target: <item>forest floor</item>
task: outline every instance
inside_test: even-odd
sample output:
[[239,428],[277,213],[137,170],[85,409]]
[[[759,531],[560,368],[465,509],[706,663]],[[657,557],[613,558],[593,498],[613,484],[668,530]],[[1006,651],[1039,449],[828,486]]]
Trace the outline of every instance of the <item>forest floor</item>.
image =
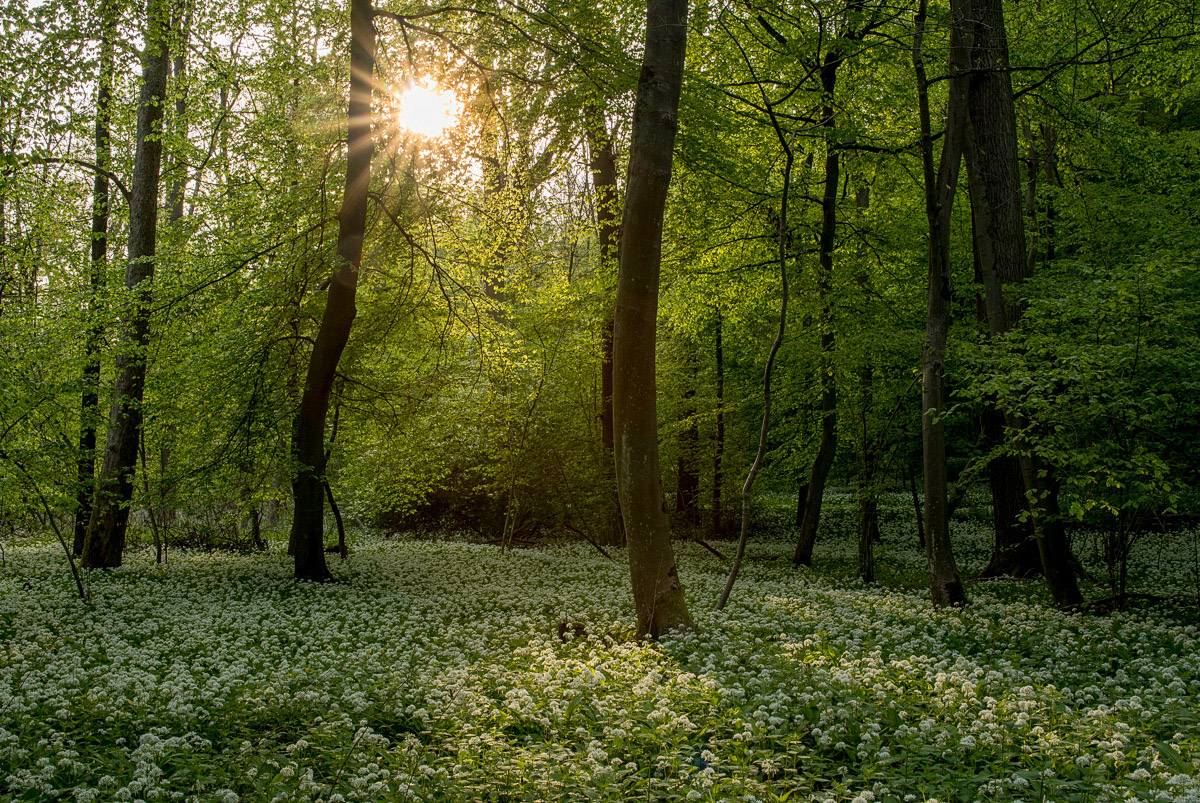
[[[92,608],[80,604],[56,543],[10,542],[0,580],[0,800],[392,801],[397,800],[824,800],[861,801],[1200,800],[1200,639],[1195,604],[1152,605],[1110,615],[1058,613],[1034,581],[971,581],[969,608],[933,612],[923,580],[924,559],[899,509],[886,517],[877,556],[881,584],[867,587],[854,578],[854,530],[849,501],[833,499],[812,570],[791,568],[789,541],[757,537],[727,610],[712,612],[727,566],[695,543],[677,543],[680,571],[700,632],[648,644],[630,641],[632,607],[623,552],[610,562],[585,543],[500,552],[497,547],[353,534],[349,560],[331,559],[338,584],[296,586],[280,540],[268,554],[172,553],[161,567],[146,548],[132,551],[122,569],[90,577]],[[1133,568],[1138,590],[1185,597],[1196,592],[1197,531],[1141,543]],[[965,574],[982,569],[990,543],[983,516],[969,516],[954,526]]]

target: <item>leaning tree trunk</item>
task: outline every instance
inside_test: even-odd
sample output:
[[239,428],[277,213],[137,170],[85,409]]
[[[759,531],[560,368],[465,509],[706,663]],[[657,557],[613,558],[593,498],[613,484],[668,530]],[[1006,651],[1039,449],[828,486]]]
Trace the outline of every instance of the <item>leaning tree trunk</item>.
[[694,629],[674,561],[669,524],[661,503],[655,376],[655,349],[663,216],[671,174],[686,41],[687,0],[648,0],[644,57],[636,95],[619,255],[619,272],[614,334],[614,421],[617,483],[626,534],[638,635],[656,638],[672,629]]
[[83,547],[83,566],[94,568],[113,568],[121,564],[138,455],[143,416],[142,405],[150,331],[151,299],[158,216],[158,196],[162,151],[161,126],[169,57],[166,41],[166,3],[162,0],[150,0],[147,6],[147,33],[142,62],[142,82],[137,125],[137,141],[130,192],[130,217],[125,284],[130,296],[128,312],[123,316],[121,337],[115,360],[114,400],[110,413],[104,459]]
[[[1026,250],[1016,125],[1003,12],[1000,0],[973,0],[975,26],[968,108],[969,117],[967,159],[971,190],[975,248],[984,285],[985,306],[990,337],[999,337],[1008,331],[1021,314],[1019,309],[1005,302],[1003,285],[1025,280],[1029,263]],[[1041,564],[1055,601],[1065,608],[1083,603],[1075,578],[1069,546],[1058,519],[1049,512],[1057,509],[1057,486],[1049,474],[1051,467],[1041,463],[1026,445],[1018,463],[1025,492],[1041,507],[1032,511]],[[1014,432],[1024,429],[1026,422],[1006,415],[1006,426]]]
[[82,375],[79,451],[77,466],[77,498],[74,527],[73,553],[82,557],[88,524],[91,515],[94,486],[96,431],[101,355],[105,329],[99,318],[99,305],[106,281],[110,189],[108,172],[111,162],[110,121],[110,106],[114,72],[114,56],[117,20],[116,5],[111,0],[102,4],[100,14],[102,26],[95,123],[95,159],[96,171],[93,183],[91,238],[89,252],[89,295],[87,312],[90,322],[85,342],[85,360]]
[[921,52],[927,3],[922,0],[916,17],[912,59],[917,79],[923,171],[928,229],[928,281],[926,337],[923,357],[922,424],[925,506],[926,552],[932,599],[935,606],[963,605],[967,600],[953,553],[948,527],[946,449],[943,417],[945,413],[944,362],[951,310],[950,222],[961,159],[966,118],[966,79],[962,75],[969,53],[969,1],[961,0],[952,3],[952,24],[949,67],[951,76],[943,147],[939,166],[935,177],[927,81]]
[[843,58],[835,51],[826,52],[821,72],[823,97],[822,124],[827,130],[824,190],[822,200],[822,226],[819,241],[819,270],[817,281],[820,339],[821,437],[817,455],[812,466],[806,487],[807,492],[799,537],[792,561],[794,565],[811,565],[826,482],[837,452],[837,393],[834,357],[835,339],[831,307],[833,259],[837,220],[837,197],[839,189],[839,156],[833,136],[835,125],[833,98],[838,70]]
[[293,436],[293,451],[298,464],[293,484],[294,509],[289,551],[295,558],[295,579],[322,582],[333,579],[326,565],[323,540],[325,451],[324,438],[329,399],[340,358],[347,343],[356,312],[355,297],[366,223],[372,153],[371,130],[371,84],[374,71],[376,37],[371,0],[351,0],[351,59],[347,149],[347,173],[343,204],[339,215],[338,262],[330,281],[325,311],[314,343]]
[[[589,124],[587,128],[591,157],[590,166],[596,198],[597,243],[599,254],[599,269],[603,285],[607,290],[614,275],[620,225],[616,159],[612,138],[603,114],[598,107],[589,107]],[[614,456],[613,401],[613,313],[610,306],[601,330],[601,404],[600,415],[602,447],[605,459],[605,478],[609,484],[605,494],[612,494],[611,515],[605,531],[604,543],[619,547],[624,541],[619,504],[617,500],[613,462]]]

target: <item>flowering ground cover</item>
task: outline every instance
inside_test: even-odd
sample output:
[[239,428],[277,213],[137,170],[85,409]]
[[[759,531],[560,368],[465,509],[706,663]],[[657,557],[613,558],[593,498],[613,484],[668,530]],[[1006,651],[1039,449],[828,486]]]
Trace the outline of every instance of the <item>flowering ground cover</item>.
[[[279,543],[269,555],[171,554],[165,568],[135,550],[125,568],[91,577],[93,608],[78,603],[57,546],[10,544],[0,586],[0,800],[390,801],[395,800],[898,800],[1200,800],[1200,631],[1180,606],[1102,616],[1060,614],[1046,605],[1039,584],[1010,581],[970,584],[970,608],[934,612],[921,581],[924,560],[901,522],[886,526],[877,557],[883,585],[868,588],[851,577],[852,535],[840,536],[835,505],[812,571],[791,569],[787,541],[755,541],[729,608],[711,614],[726,566],[695,544],[679,543],[681,573],[701,632],[648,645],[628,640],[633,616],[624,556],[609,562],[587,545],[560,545],[502,553],[492,546],[358,536],[348,562],[334,562],[339,584],[296,585]],[[1192,589],[1195,533],[1182,533],[1141,550],[1136,575],[1166,594]],[[966,522],[955,533],[968,574],[986,560],[987,532]]]

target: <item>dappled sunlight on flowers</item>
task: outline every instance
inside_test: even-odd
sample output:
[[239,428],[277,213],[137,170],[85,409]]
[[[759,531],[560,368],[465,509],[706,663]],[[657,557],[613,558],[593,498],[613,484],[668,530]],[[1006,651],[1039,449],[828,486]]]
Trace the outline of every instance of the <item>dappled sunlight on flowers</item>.
[[[336,585],[295,585],[286,556],[176,555],[164,570],[139,553],[117,572],[92,575],[94,609],[75,602],[61,558],[47,547],[16,547],[0,588],[0,793],[21,799],[262,801],[469,800],[501,796],[531,799],[770,800],[791,790],[793,800],[1033,800],[1200,799],[1200,635],[1195,627],[1154,615],[1068,616],[1032,602],[1014,602],[1006,584],[975,586],[969,609],[934,612],[923,589],[878,588],[785,567],[786,542],[755,542],[731,605],[722,613],[705,613],[723,581],[724,565],[694,544],[680,544],[681,569],[701,630],[650,644],[631,642],[632,605],[624,560],[607,561],[583,544],[501,553],[489,546],[360,538]],[[560,635],[559,622],[583,623],[583,635]]]

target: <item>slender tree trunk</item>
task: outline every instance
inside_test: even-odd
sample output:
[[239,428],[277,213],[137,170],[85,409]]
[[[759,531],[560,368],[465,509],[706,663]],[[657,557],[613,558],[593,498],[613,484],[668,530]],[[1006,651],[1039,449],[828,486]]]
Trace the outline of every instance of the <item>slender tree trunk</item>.
[[77,466],[77,496],[74,525],[73,552],[76,557],[82,556],[88,523],[91,515],[94,484],[96,437],[96,421],[104,328],[99,319],[99,303],[106,283],[109,207],[109,179],[107,173],[111,163],[110,122],[110,107],[114,70],[114,56],[117,20],[116,4],[111,0],[103,3],[100,12],[102,26],[95,123],[95,163],[97,167],[93,183],[91,238],[89,250],[89,282],[88,315],[90,322],[85,344],[80,421],[79,456]]
[[638,635],[654,638],[674,629],[694,629],[673,558],[669,524],[661,504],[655,373],[655,347],[663,217],[670,180],[686,41],[687,0],[648,0],[644,58],[636,94],[621,240],[614,338],[614,425],[617,481],[627,540]]
[[789,291],[787,268],[788,255],[787,246],[789,231],[788,225],[791,175],[794,163],[794,145],[786,140],[777,119],[768,104],[767,108],[776,134],[784,151],[785,159],[780,207],[780,218],[777,242],[777,256],[780,278],[780,303],[776,335],[768,354],[763,377],[763,409],[756,455],[742,488],[742,509],[740,533],[736,554],[724,587],[715,607],[717,611],[723,610],[727,602],[739,572],[744,556],[750,528],[752,488],[765,456],[769,431],[772,400],[771,384],[775,359],[785,337]]
[[711,527],[713,537],[720,537],[723,533],[722,489],[724,484],[723,469],[723,458],[725,443],[725,427],[723,403],[724,391],[724,366],[722,320],[719,310],[716,315],[714,340],[715,356],[715,399],[716,413],[713,470],[712,520]]
[[94,568],[112,568],[121,564],[141,434],[143,393],[146,373],[146,356],[150,335],[150,309],[158,216],[158,194],[162,151],[161,126],[169,58],[166,42],[166,4],[161,0],[150,0],[147,5],[147,31],[142,63],[142,86],[138,113],[137,140],[130,194],[130,228],[127,249],[128,264],[124,283],[131,296],[129,311],[123,316],[121,340],[115,360],[114,399],[110,414],[104,459],[84,543],[83,566]]
[[948,527],[946,450],[944,428],[944,358],[950,323],[951,299],[950,222],[961,159],[966,118],[966,80],[961,74],[968,64],[970,44],[970,4],[965,0],[953,2],[949,68],[951,73],[945,131],[939,167],[935,176],[927,81],[921,52],[927,3],[922,0],[915,22],[913,58],[918,90],[922,156],[928,228],[928,283],[926,336],[923,359],[922,428],[926,530],[925,546],[934,606],[963,605],[967,600],[953,553]]
[[[616,162],[613,141],[603,114],[599,108],[588,107],[589,119],[588,133],[591,156],[590,167],[596,196],[597,240],[599,255],[599,269],[605,289],[611,288],[612,279],[615,275],[620,220],[618,211],[620,204]],[[603,540],[606,545],[619,546],[625,543],[614,473],[613,384],[613,315],[611,306],[601,330],[601,404],[600,415],[602,444],[607,470],[606,478],[612,499],[610,517]]]
[[917,490],[914,473],[907,470],[904,471],[905,480],[909,488],[911,501],[913,505],[919,545],[923,551],[926,547],[926,537],[921,500]]
[[696,464],[699,441],[699,430],[695,418],[695,382],[697,378],[697,368],[694,361],[694,356],[689,353],[690,373],[690,383],[683,393],[683,428],[680,434],[676,491],[676,510],[684,524],[693,528],[698,527],[700,522],[699,497],[699,476]]
[[795,514],[795,528],[799,531],[803,523],[807,502],[808,482],[798,484]]
[[1057,188],[1061,188],[1062,183],[1057,164],[1057,131],[1053,125],[1043,123],[1040,127],[1043,144],[1042,152],[1043,166],[1047,188],[1045,208],[1044,243],[1045,260],[1052,263],[1056,258],[1056,227],[1057,215],[1053,192]]
[[324,438],[329,399],[339,360],[348,340],[356,312],[355,297],[366,224],[372,153],[371,130],[371,88],[374,71],[376,37],[371,0],[351,0],[351,68],[347,150],[347,174],[343,204],[339,215],[338,262],[330,282],[324,315],[312,350],[305,386],[294,428],[293,451],[299,466],[293,482],[294,511],[289,551],[295,557],[295,579],[322,582],[332,579],[325,560],[323,537]]
[[833,262],[837,220],[837,200],[839,185],[839,157],[834,136],[836,125],[833,101],[838,69],[843,59],[836,50],[825,53],[821,74],[823,98],[822,124],[826,131],[825,181],[822,202],[822,226],[819,241],[819,270],[817,281],[820,339],[821,437],[819,447],[807,482],[807,497],[797,545],[792,561],[794,565],[811,565],[826,482],[837,452],[837,389],[834,353],[836,344],[831,305]]
[[874,544],[879,538],[878,511],[878,496],[875,484],[875,476],[879,460],[875,439],[869,435],[868,422],[873,402],[873,369],[867,364],[860,369],[859,378],[861,401],[860,407],[861,449],[858,484],[860,520],[860,535],[858,549],[858,566],[860,578],[866,583],[873,583],[875,579]]

